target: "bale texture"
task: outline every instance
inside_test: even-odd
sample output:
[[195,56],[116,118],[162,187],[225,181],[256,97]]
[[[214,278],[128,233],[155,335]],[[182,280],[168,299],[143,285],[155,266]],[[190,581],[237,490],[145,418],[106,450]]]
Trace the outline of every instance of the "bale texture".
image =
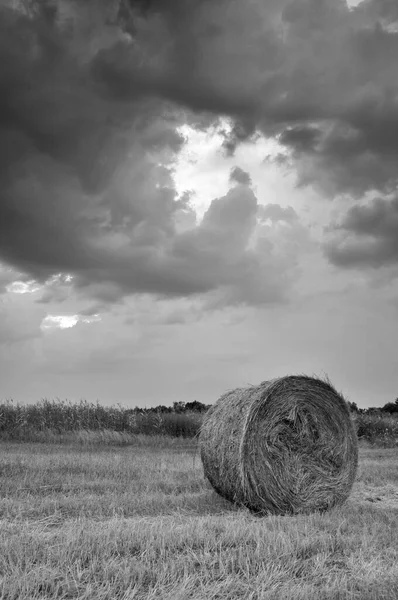
[[358,460],[358,443],[347,402],[328,381],[305,376],[288,376],[264,382],[257,386],[233,390],[223,395],[206,413],[199,436],[200,451],[205,475],[215,490],[226,499],[260,514],[306,514],[316,511],[323,511],[343,503],[349,495],[356,475]]

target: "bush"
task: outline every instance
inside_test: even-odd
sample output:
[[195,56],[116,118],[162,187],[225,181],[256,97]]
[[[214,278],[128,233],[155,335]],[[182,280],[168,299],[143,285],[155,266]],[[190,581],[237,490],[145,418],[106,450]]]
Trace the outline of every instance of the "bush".
[[357,414],[354,420],[356,424],[357,434],[359,439],[363,439],[372,444],[384,446],[394,446],[398,444],[398,418],[393,416],[389,416],[374,412],[373,414]]

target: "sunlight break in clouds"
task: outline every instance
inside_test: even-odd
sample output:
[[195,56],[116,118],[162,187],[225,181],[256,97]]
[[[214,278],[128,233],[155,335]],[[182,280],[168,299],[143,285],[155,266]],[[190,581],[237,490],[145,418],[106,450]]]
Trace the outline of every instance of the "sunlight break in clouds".
[[[183,137],[185,141],[174,165],[173,178],[177,192],[181,196],[186,192],[191,192],[190,201],[200,221],[214,197],[225,195],[230,186],[230,179],[231,169],[238,165],[253,174],[253,190],[259,193],[259,203],[266,202],[273,193],[273,187],[276,179],[279,185],[283,176],[274,165],[269,165],[267,169],[263,163],[266,156],[270,162],[283,150],[274,140],[258,135],[249,140],[241,142],[236,149],[233,156],[228,155],[225,145],[232,132],[232,126],[230,121],[224,118],[216,125],[204,130],[197,129],[186,124],[179,127],[178,131]],[[286,194],[272,200],[286,205]]]
[[20,281],[15,281],[6,286],[6,290],[11,293],[22,294],[33,293],[41,289],[41,286],[37,284],[36,280],[31,280],[26,282]]
[[61,315],[57,316],[49,315],[42,320],[41,327],[44,331],[45,330],[57,328],[62,329],[66,329],[71,328],[75,326],[80,322],[85,323],[92,323],[100,320],[100,315],[93,315],[89,317],[78,315]]

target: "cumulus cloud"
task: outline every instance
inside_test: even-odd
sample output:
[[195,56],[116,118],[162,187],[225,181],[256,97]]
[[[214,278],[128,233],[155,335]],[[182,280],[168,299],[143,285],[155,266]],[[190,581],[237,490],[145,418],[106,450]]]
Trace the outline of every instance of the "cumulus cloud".
[[341,221],[331,227],[329,231],[332,235],[332,239],[325,244],[325,253],[333,264],[344,267],[377,267],[395,264],[398,260],[398,197],[389,200],[377,198],[367,205],[359,205],[351,207]]
[[[115,303],[130,293],[150,293],[171,298],[231,289],[232,295],[250,301],[251,280],[262,281],[256,302],[283,295],[283,287],[269,275],[279,268],[248,247],[257,222],[258,201],[247,186],[251,178],[242,170],[235,169],[231,180],[238,185],[224,197],[213,200],[201,224],[197,224],[187,195],[178,197],[173,182],[173,163],[185,141],[178,127],[191,118],[192,126],[204,127],[234,106],[238,112],[247,99],[226,99],[225,92],[232,89],[226,77],[227,90],[214,88],[216,71],[207,71],[211,54],[202,63],[201,47],[208,39],[214,41],[220,69],[225,62],[222,48],[224,33],[218,31],[223,12],[206,2],[192,2],[189,11],[185,3],[81,2],[61,1],[1,6],[0,128],[6,150],[0,157],[0,254],[3,261],[46,285],[39,302],[65,301],[72,287],[80,294],[103,304]],[[237,26],[234,19],[242,15],[242,5],[234,3],[231,27]],[[199,69],[194,88],[190,88],[195,63]],[[243,136],[236,125],[232,130],[235,137]],[[253,22],[254,13],[245,25],[245,32]]]
[[201,286],[201,292],[216,290],[220,292],[210,296],[207,301],[207,307],[217,307],[223,303],[234,304],[245,302],[252,304],[259,304],[284,300],[292,278],[297,277],[297,262],[282,243],[278,244],[279,236],[272,239],[273,227],[262,228],[257,225],[261,209],[253,192],[246,184],[237,184],[225,196],[213,200],[197,228],[176,238],[172,254],[178,259],[178,269],[180,274],[184,274],[184,280],[188,281],[190,276],[194,277],[196,284]]
[[251,185],[252,181],[250,176],[249,173],[237,166],[238,167],[235,167],[231,170],[230,179],[231,182],[245,185]]

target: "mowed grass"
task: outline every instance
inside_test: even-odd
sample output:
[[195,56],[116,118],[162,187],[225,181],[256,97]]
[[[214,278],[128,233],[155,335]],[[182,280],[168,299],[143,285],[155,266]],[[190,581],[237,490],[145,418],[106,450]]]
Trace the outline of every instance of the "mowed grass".
[[244,509],[237,509],[217,496],[204,478],[200,460],[194,442],[185,440],[137,437],[133,446],[87,444],[0,444],[0,598],[5,600],[66,599],[104,600],[151,599],[173,600],[284,599],[397,599],[398,592],[398,449],[361,449],[359,474],[352,495],[344,506],[326,513],[307,516],[257,518]]

